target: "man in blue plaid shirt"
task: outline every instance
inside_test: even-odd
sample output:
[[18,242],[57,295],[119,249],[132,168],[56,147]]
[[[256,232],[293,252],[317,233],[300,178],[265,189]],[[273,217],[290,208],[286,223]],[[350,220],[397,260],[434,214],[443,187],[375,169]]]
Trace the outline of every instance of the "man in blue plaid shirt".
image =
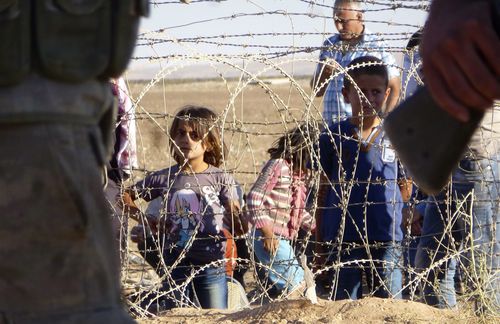
[[324,96],[324,101],[323,117],[326,124],[342,120],[352,115],[350,104],[345,103],[341,93],[344,75],[343,69],[355,58],[370,55],[379,58],[386,64],[389,72],[389,83],[390,93],[385,111],[389,111],[397,105],[401,86],[398,68],[394,56],[384,49],[388,46],[380,39],[380,35],[372,34],[365,28],[363,13],[360,2],[355,0],[336,0],[334,6],[334,20],[338,33],[333,35],[324,42],[319,58],[320,62],[310,83],[317,97]]

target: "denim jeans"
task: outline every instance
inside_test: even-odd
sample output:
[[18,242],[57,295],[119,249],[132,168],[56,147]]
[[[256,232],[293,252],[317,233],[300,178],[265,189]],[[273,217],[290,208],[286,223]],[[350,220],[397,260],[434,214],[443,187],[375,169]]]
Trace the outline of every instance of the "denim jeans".
[[[454,285],[454,279],[457,263],[457,258],[453,254],[454,251],[458,251],[463,224],[454,220],[446,219],[446,204],[437,203],[439,199],[443,200],[446,198],[442,195],[431,199],[426,209],[422,234],[417,250],[416,261],[416,266],[419,272],[427,272],[422,283],[422,292],[425,303],[441,308],[452,307],[456,306],[456,297]],[[446,226],[452,226],[447,230],[445,231]],[[437,263],[437,266],[433,267],[432,263]]]
[[355,300],[362,298],[362,273],[364,272],[366,276],[369,290],[371,295],[382,298],[391,298],[400,299],[402,296],[402,273],[401,269],[402,255],[401,246],[399,242],[388,242],[386,243],[372,244],[368,248],[360,243],[354,246],[350,244],[343,244],[342,250],[338,252],[340,267],[334,280],[333,300],[351,299]]
[[445,191],[434,197],[427,207],[424,219],[423,234],[418,247],[416,262],[418,268],[425,276],[423,284],[424,297],[427,303],[440,307],[452,307],[456,305],[455,289],[453,279],[457,261],[460,260],[460,265],[465,272],[465,277],[471,292],[476,296],[482,310],[490,310],[497,313],[500,309],[500,280],[499,276],[500,240],[498,201],[499,197],[498,184],[498,160],[496,159],[462,160],[452,176],[451,186]]
[[255,233],[254,245],[255,253],[260,262],[268,267],[266,270],[271,285],[275,286],[278,293],[289,292],[300,284],[304,279],[304,271],[297,259],[293,248],[288,239],[280,239],[277,252],[272,257],[264,248],[264,237],[261,230],[256,230]]
[[170,271],[167,274],[163,284],[163,290],[167,292],[166,299],[166,308],[183,307],[192,307],[197,305],[196,299],[202,308],[207,309],[211,308],[216,309],[227,309],[227,305],[228,293],[225,270],[225,263],[221,262],[207,267],[203,264],[198,264],[185,256],[175,267],[170,268],[179,257],[179,253],[174,251],[164,251],[164,261]]
[[420,236],[413,236],[406,234],[403,241],[402,246],[404,266],[404,290],[407,295],[413,296],[416,290],[417,286],[417,281],[415,267],[415,260],[417,248],[418,244],[420,240]]

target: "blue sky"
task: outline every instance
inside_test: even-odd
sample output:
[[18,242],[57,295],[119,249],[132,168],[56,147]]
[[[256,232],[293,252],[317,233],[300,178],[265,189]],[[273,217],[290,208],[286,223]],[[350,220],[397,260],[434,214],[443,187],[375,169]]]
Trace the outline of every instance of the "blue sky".
[[[298,51],[298,56],[317,57],[318,51],[308,54],[300,50],[306,47],[315,48],[321,45],[326,36],[336,31],[331,18],[333,1],[325,0],[312,1],[290,0],[240,0],[212,1],[194,0],[189,5],[173,0],[168,1],[152,1],[151,17],[142,21],[141,32],[144,37],[140,40],[134,56],[141,58],[133,62],[132,69],[139,69],[158,65],[158,61],[151,62],[148,58],[159,56],[166,58],[161,61],[162,66],[176,60],[178,54],[198,57],[209,54],[214,55],[230,55],[239,56],[259,53],[267,56],[273,53],[286,53],[290,51]],[[411,33],[425,22],[426,12],[421,9],[391,9],[400,5],[416,7],[427,5],[428,1],[409,0],[405,1],[381,0],[365,1],[366,16],[366,25],[371,31],[383,33],[390,46],[401,47],[406,43],[406,36],[399,33]],[[252,37],[235,37],[244,34],[253,34]],[[152,41],[159,42],[153,45],[147,43]],[[271,35],[259,35],[263,33],[275,33]],[[181,40],[178,44],[172,40]],[[192,38],[189,43],[186,38]],[[215,44],[206,44],[211,41]]]

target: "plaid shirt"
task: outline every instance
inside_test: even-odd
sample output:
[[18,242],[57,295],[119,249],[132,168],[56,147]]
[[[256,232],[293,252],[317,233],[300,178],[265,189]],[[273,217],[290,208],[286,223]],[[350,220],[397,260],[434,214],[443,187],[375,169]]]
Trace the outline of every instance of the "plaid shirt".
[[[344,68],[354,59],[360,57],[369,55],[377,57],[387,64],[389,77],[391,79],[400,75],[394,56],[383,49],[388,46],[378,38],[381,36],[371,33],[366,27],[361,39],[356,45],[352,46],[343,43],[339,34],[335,34],[324,42],[322,50],[319,57],[320,62],[329,59],[333,59]],[[337,122],[353,115],[350,104],[345,103],[341,92],[344,77],[343,72],[333,78],[329,83],[325,92],[324,99],[323,118],[329,125],[332,121]],[[323,65],[318,63],[316,74],[318,75]]]

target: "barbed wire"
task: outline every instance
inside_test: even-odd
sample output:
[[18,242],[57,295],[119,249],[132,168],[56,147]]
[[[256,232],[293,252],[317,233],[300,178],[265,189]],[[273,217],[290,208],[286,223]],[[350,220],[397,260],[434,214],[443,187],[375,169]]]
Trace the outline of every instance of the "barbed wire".
[[[369,187],[398,187],[400,178],[375,176],[372,169],[367,171],[367,178],[358,179],[349,176],[357,172],[361,153],[366,144],[359,135],[344,134],[328,128],[329,122],[322,118],[323,102],[311,88],[309,82],[315,70],[324,63],[315,56],[322,51],[347,53],[351,48],[343,46],[322,46],[323,40],[333,33],[314,29],[302,30],[293,23],[277,31],[233,31],[228,23],[256,21],[262,17],[332,21],[333,1],[298,0],[306,6],[303,11],[269,10],[251,1],[260,11],[225,13],[201,17],[190,17],[184,22],[141,32],[134,63],[159,64],[153,75],[141,81],[128,81],[136,111],[133,121],[137,123],[140,167],[132,169],[132,179],[122,185],[124,190],[153,172],[176,164],[168,148],[176,142],[168,135],[178,107],[195,102],[214,107],[219,118],[214,124],[228,146],[220,176],[233,176],[243,194],[248,194],[259,177],[264,175],[262,167],[269,158],[267,151],[274,141],[302,123],[310,123],[317,132],[322,131],[332,144],[336,162],[339,166],[337,179],[325,177],[330,171],[319,167],[310,173],[307,204],[303,206],[262,206],[256,212],[267,215],[275,215],[281,211],[313,214],[335,211],[341,220],[333,239],[319,242],[313,229],[301,229],[296,237],[287,240],[294,248],[293,252],[307,257],[305,269],[311,271],[317,284],[324,290],[318,292],[320,297],[333,299],[337,297],[341,271],[348,269],[374,274],[374,283],[366,286],[372,296],[380,289],[391,290],[380,269],[400,270],[403,277],[401,287],[389,293],[390,298],[404,294],[407,299],[422,301],[424,297],[423,287],[432,288],[434,294],[440,293],[436,274],[448,270],[450,262],[457,263],[463,275],[462,282],[473,283],[476,288],[462,296],[464,302],[480,296],[484,299],[488,294],[486,286],[480,283],[494,281],[495,272],[468,266],[473,259],[486,263],[495,256],[491,246],[499,242],[477,242],[471,230],[487,231],[500,226],[495,220],[476,225],[471,205],[491,202],[498,206],[498,197],[491,195],[491,200],[474,192],[461,196],[455,193],[454,188],[471,184],[467,179],[458,179],[439,197],[413,196],[406,207],[406,223],[402,225],[395,221],[390,230],[401,232],[403,237],[385,242],[368,240],[367,227],[371,220],[367,207],[378,206],[402,210],[391,215],[393,219],[403,219],[402,202],[395,199],[373,201]],[[197,211],[189,211],[185,219],[179,219],[177,210],[169,205],[171,196],[177,188],[172,185],[148,188],[148,192],[163,191],[157,206],[153,207],[156,221],[175,220],[187,238],[182,249],[175,245],[178,233],[155,229],[146,205],[142,206],[143,212],[133,216],[122,206],[117,210],[124,230],[122,234],[122,280],[131,308],[139,317],[155,315],[162,302],[184,307],[201,307],[192,287],[213,268],[235,278],[241,269],[248,271],[242,277],[248,302],[238,305],[244,307],[290,298],[291,289],[276,291],[270,278],[282,280],[286,286],[293,285],[293,279],[276,269],[296,266],[298,258],[295,254],[268,263],[256,256],[264,243],[254,228],[226,238],[219,233],[204,234],[201,222],[185,225]],[[405,45],[393,44],[405,42],[422,25],[408,21],[390,21],[382,19],[366,19],[365,24],[384,24],[385,30],[373,34],[380,40],[394,43],[377,46],[360,46],[356,49],[372,54],[382,51],[413,58],[414,52],[408,51]],[[364,1],[364,11],[372,15],[405,9],[420,12],[428,11],[429,1],[410,0],[406,1]],[[192,248],[207,242],[237,244],[238,255],[226,255],[215,260],[197,263],[192,260]],[[418,204],[436,210],[433,215],[447,221],[441,233],[415,233],[413,225],[423,226]],[[421,85],[421,63],[417,61],[405,66],[399,62],[393,66],[401,72],[402,100],[413,81]],[[426,254],[431,263],[421,269],[412,261],[402,262],[416,252],[418,240],[432,242],[432,248],[417,250]],[[242,208],[231,215],[229,230],[244,222],[250,213],[243,197],[238,197]],[[181,81],[172,79],[191,69],[211,69],[214,75],[209,82],[200,75]],[[351,153],[354,163],[353,171],[343,168],[342,163],[346,156],[341,141],[352,141],[358,149]],[[490,179],[488,165],[477,171],[482,177],[476,181],[484,187],[492,188],[498,185],[497,179]],[[230,6],[241,2],[225,0],[220,1],[194,0],[187,7],[196,8],[205,5]],[[338,195],[338,203],[327,204],[317,200],[321,189],[329,190],[331,195]],[[319,160],[318,140],[308,139],[306,146],[312,160]],[[396,247],[399,257],[388,260],[378,257],[376,251]],[[151,1],[153,7],[163,10],[185,4],[173,1]],[[324,83],[325,87],[349,72],[340,66]],[[352,225],[360,240],[350,241],[346,237],[345,228]],[[310,64],[311,68],[307,77],[294,70],[302,64]],[[351,194],[360,187],[366,188],[359,201],[351,201]],[[145,246],[130,241],[131,231],[148,242]],[[350,210],[361,209],[363,224],[357,224]],[[202,28],[211,24],[228,25],[219,32]],[[296,41],[311,36],[317,38],[317,45]],[[492,156],[489,160],[491,166],[498,164],[498,158]],[[348,254],[361,252],[360,258],[350,259]],[[382,144],[374,144],[372,149],[380,151],[384,149]],[[181,281],[175,275],[179,272],[186,273]],[[191,186],[199,187],[201,182],[198,178]],[[230,191],[236,188],[222,186],[221,190]],[[483,304],[494,308],[494,300]],[[480,254],[480,258],[470,259],[473,253]],[[490,125],[493,129],[498,122],[492,119]],[[312,9],[328,9],[325,14]],[[151,256],[157,259],[157,264],[151,264]],[[191,28],[203,26],[193,34]],[[355,85],[360,97],[365,96]],[[212,53],[202,46],[211,46]],[[207,212],[208,204],[199,213]],[[250,53],[252,49],[263,52]],[[180,169],[173,177],[181,175]]]
[[[428,1],[417,0],[399,1],[374,1],[368,0],[366,1],[358,1],[361,3],[367,3],[367,4],[384,6],[387,8],[379,9],[370,9],[364,8],[361,10],[365,12],[376,11],[393,10],[400,9],[405,8],[403,9],[408,9],[423,10],[428,11],[429,7]],[[312,6],[316,6],[330,9],[332,10],[336,8],[332,5],[328,5],[320,2],[321,1],[307,0],[298,0],[301,2],[306,3]],[[407,3],[420,3],[417,5],[410,5]]]
[[[276,15],[290,17],[288,16],[305,17],[315,19],[330,19],[333,17],[330,15],[323,15],[311,13],[291,12],[284,10],[275,10],[273,11],[260,12],[250,13],[237,13],[226,16],[219,17],[200,20],[195,21],[177,25],[170,26],[151,31],[144,33],[140,33],[138,37],[145,37],[145,35],[163,33],[167,31],[171,31],[175,29],[189,27],[194,25],[227,20],[233,20],[243,18],[255,17],[272,16]],[[386,21],[372,20],[363,20],[367,23],[383,24],[393,26],[407,27],[418,28],[422,26],[413,24],[390,22]],[[383,11],[381,10],[375,10],[378,11]]]
[[[428,10],[428,1],[420,0],[391,1],[393,0],[381,1],[374,1],[368,0],[366,1],[359,1],[366,3],[374,5],[379,5],[389,7],[385,10],[393,10],[401,8],[421,10]],[[331,5],[327,5],[321,2],[325,1],[303,0],[298,0],[301,2],[306,3],[312,6],[316,6],[321,7],[332,9],[335,7]],[[170,0],[172,1],[151,1],[152,6],[179,4],[183,4],[182,1]],[[186,1],[190,4],[213,3],[227,2],[230,0],[192,0]],[[408,5],[408,3],[420,3],[420,5]],[[370,11],[370,9],[365,9],[365,11]],[[379,9],[371,9],[374,10],[381,10]]]

